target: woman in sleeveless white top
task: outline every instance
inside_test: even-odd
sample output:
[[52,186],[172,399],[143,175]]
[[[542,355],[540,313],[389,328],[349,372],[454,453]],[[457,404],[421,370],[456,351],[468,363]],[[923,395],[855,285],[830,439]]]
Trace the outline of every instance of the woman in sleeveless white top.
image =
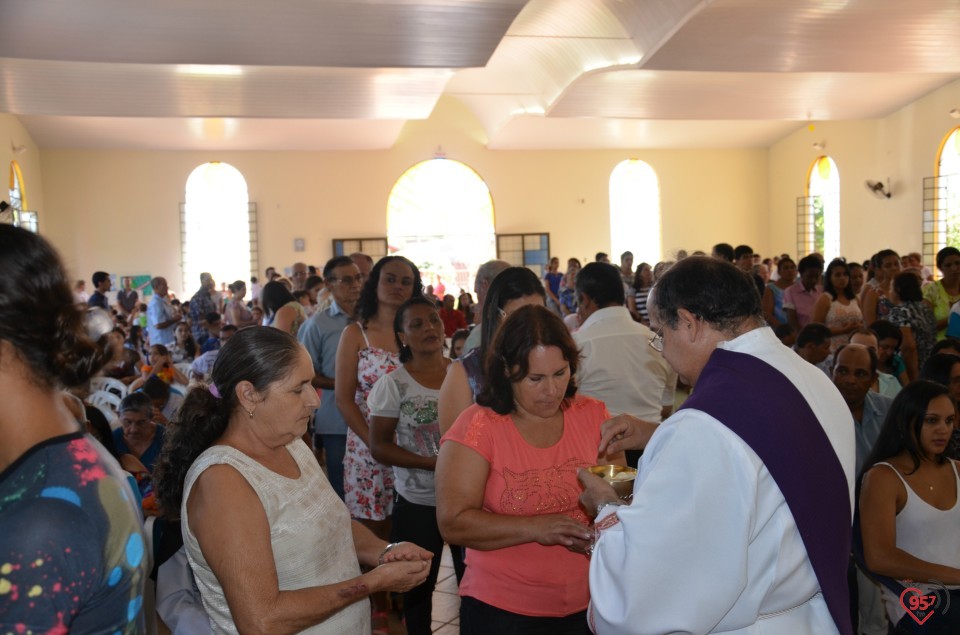
[[[369,596],[379,592],[404,592],[424,581],[432,554],[410,543],[390,545],[353,520],[328,483],[301,437],[320,400],[311,384],[315,374],[310,356],[293,336],[277,329],[252,328],[239,331],[222,347],[212,372],[213,383],[208,390],[196,388],[187,395],[158,467],[156,490],[164,511],[179,510],[186,554],[215,634],[244,632],[350,634],[371,632]],[[371,569],[361,575],[361,565]]]
[[[866,565],[873,573],[911,582],[904,585],[919,589],[924,593],[944,593],[946,589],[960,589],[960,480],[956,463],[943,456],[956,422],[956,410],[945,387],[923,380],[908,385],[896,397],[866,465],[871,466],[864,475],[860,499],[861,532]],[[896,624],[907,614],[899,598],[884,588],[884,598],[890,619]]]
[[[206,450],[194,463],[187,475],[184,487],[184,500],[188,499],[196,479],[210,466],[224,464],[235,468],[251,486],[262,504],[270,526],[270,539],[280,591],[332,584],[359,576],[360,572],[353,541],[349,514],[321,471],[313,455],[299,438],[286,447],[300,471],[299,478],[291,479],[270,470],[240,451],[228,446],[215,445]],[[220,583],[208,564],[190,527],[185,504],[182,516],[185,548],[201,593],[205,610],[217,633],[235,633],[233,620]],[[369,632],[369,602],[364,599],[346,607],[320,624],[302,631],[313,634],[356,633]]]
[[[960,503],[954,494],[954,504],[948,509],[942,509],[929,503],[918,494],[894,466],[887,462],[879,462],[877,466],[885,466],[894,472],[905,488],[907,501],[896,517],[896,547],[924,561],[960,567]],[[907,613],[900,603],[900,599],[884,586],[883,593],[884,603],[891,621],[895,624]],[[935,592],[939,587],[928,583],[910,582],[910,586],[915,586],[925,593]],[[956,491],[960,491],[960,475],[955,461],[948,461],[953,468]],[[951,587],[960,588],[957,584]]]

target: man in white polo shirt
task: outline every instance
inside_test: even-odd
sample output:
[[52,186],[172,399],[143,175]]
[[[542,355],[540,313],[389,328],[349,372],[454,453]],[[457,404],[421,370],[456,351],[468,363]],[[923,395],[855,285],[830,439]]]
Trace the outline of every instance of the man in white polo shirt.
[[[647,345],[654,334],[649,328],[635,321],[624,304],[625,296],[620,274],[615,266],[604,263],[589,263],[577,275],[578,316],[582,324],[573,336],[581,350],[583,359],[577,374],[578,389],[581,393],[604,401],[611,414],[616,415],[626,413],[645,421],[657,423],[671,414],[677,377],[659,352]],[[629,450],[628,462],[635,466],[640,453]]]

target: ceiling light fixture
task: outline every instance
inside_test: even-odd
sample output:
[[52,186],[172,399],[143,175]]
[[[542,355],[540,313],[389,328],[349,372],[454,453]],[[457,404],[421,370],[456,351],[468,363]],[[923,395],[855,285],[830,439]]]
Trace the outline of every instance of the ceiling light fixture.
[[826,142],[824,141],[817,141],[812,144],[815,149],[819,151],[824,151],[826,146]]
[[199,76],[210,76],[219,77],[238,76],[243,74],[243,70],[241,66],[223,65],[210,65],[188,64],[186,65],[179,65],[176,67],[179,74]]

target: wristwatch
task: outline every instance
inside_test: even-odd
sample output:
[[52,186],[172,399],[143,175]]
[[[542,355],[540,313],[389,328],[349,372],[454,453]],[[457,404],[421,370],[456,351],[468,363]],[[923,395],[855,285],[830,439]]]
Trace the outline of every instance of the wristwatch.
[[599,516],[602,510],[607,506],[613,505],[616,506],[622,506],[624,503],[618,500],[619,501],[605,501],[598,504],[596,509],[595,518]]

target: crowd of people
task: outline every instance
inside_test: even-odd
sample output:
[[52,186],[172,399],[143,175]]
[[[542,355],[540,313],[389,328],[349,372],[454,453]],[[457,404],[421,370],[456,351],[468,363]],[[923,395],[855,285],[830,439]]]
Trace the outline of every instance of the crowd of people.
[[[410,635],[430,633],[440,551],[449,544],[461,597],[462,633],[753,633],[813,633],[960,632],[959,599],[960,457],[960,250],[947,246],[936,255],[936,276],[916,255],[883,250],[861,263],[811,254],[763,259],[747,245],[715,244],[710,254],[677,252],[675,260],[637,265],[628,251],[616,266],[600,251],[590,263],[552,258],[542,275],[497,259],[479,266],[473,290],[455,296],[424,287],[418,265],[402,257],[335,256],[321,268],[295,262],[286,277],[269,267],[264,277],[220,286],[205,272],[189,301],[173,299],[163,276],[137,288],[128,277],[112,303],[110,275],[96,271],[91,297],[69,286],[55,251],[34,234],[0,224],[0,258],[13,274],[0,283],[0,384],[7,405],[0,414],[0,590],[11,603],[0,609],[0,629],[137,632],[144,622],[144,583],[153,568],[157,611],[174,633],[389,633],[388,612],[397,608]],[[112,422],[87,400],[94,376],[117,379],[126,389]],[[587,468],[598,464],[639,469],[626,499]],[[931,602],[906,604],[898,588]],[[144,532],[143,519],[152,515],[160,528]]]

